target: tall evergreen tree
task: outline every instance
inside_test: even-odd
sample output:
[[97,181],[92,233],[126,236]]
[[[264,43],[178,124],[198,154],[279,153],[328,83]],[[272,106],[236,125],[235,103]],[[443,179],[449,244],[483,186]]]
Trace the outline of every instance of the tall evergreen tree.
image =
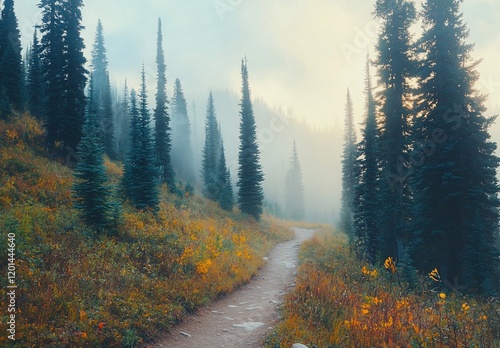
[[44,90],[45,100],[45,104],[43,109],[44,113],[45,126],[47,130],[47,136],[46,140],[50,148],[54,147],[55,143],[61,139],[63,115],[65,74],[63,74],[65,62],[64,55],[64,46],[63,41],[64,29],[62,21],[63,14],[62,3],[55,0],[41,0],[38,6],[42,11],[42,23],[40,30],[42,34],[41,45],[41,53]]
[[176,78],[174,89],[172,121],[172,163],[178,177],[187,182],[195,183],[193,152],[191,141],[191,126],[188,115],[187,104],[182,88],[180,80]]
[[426,272],[437,267],[442,277],[455,284],[466,285],[486,293],[493,293],[495,287],[499,289],[498,262],[499,251],[494,243],[499,224],[499,188],[496,171],[500,162],[494,154],[496,147],[487,130],[494,120],[484,116],[483,98],[476,95],[474,84],[477,80],[476,63],[471,60],[470,55],[473,46],[466,43],[468,32],[461,13],[459,0],[427,0],[423,7],[424,32],[420,44],[424,58],[420,64],[421,103],[415,129],[417,142],[414,147],[425,160],[422,165],[416,167],[412,179],[415,195],[412,254],[416,267]]
[[41,0],[38,6],[42,9],[42,22],[41,31],[43,35],[41,42],[42,60],[46,102],[44,108],[48,146],[53,147],[57,142],[61,142],[64,150],[70,153],[76,149],[82,134],[82,128],[85,116],[85,106],[86,98],[84,93],[87,80],[85,66],[86,60],[83,54],[85,46],[81,36],[82,24],[81,9],[83,5],[82,0],[68,0],[64,1],[50,0]]
[[203,184],[204,182],[203,191],[206,198],[213,200],[217,200],[220,194],[218,187],[218,170],[220,155],[221,157],[220,151],[221,137],[217,120],[214,101],[212,93],[210,93],[207,105],[207,109],[205,125],[205,142],[203,150],[203,159],[202,166]]
[[219,204],[224,210],[231,211],[234,206],[234,197],[232,185],[230,172],[228,168],[226,162],[225,151],[223,143],[221,145],[220,158],[218,162],[218,174],[217,181],[219,189],[219,195],[218,200]]
[[138,104],[135,91],[132,91],[131,98],[131,125],[130,134],[131,146],[126,163],[123,181],[125,192],[133,205],[139,209],[149,209],[157,212],[159,203],[158,174],[157,162],[154,151],[154,140],[150,124],[151,120],[150,113],[148,109],[146,81],[144,67],[142,73],[142,81]]
[[38,30],[36,26],[35,28],[30,53],[28,61],[27,82],[28,109],[30,113],[38,119],[42,119],[43,116],[44,98],[43,74],[41,60],[41,49],[37,34]]
[[63,71],[65,75],[64,84],[64,94],[62,131],[60,135],[65,149],[69,151],[76,149],[80,141],[82,134],[82,128],[85,116],[85,102],[86,104],[85,89],[87,82],[86,74],[88,73],[84,66],[86,62],[83,51],[85,47],[81,33],[84,28],[81,24],[82,18],[81,9],[83,5],[83,0],[68,0],[63,3],[63,22],[65,35],[63,35],[64,51],[64,61]]
[[260,162],[260,153],[256,134],[257,128],[253,111],[248,76],[247,60],[243,60],[241,69],[242,79],[242,93],[240,117],[241,117],[240,128],[240,136],[238,180],[239,191],[238,194],[238,200],[239,206],[242,212],[250,215],[259,220],[261,216],[264,196],[262,186],[264,176]]
[[382,90],[379,96],[380,110],[382,116],[380,141],[382,174],[384,182],[381,186],[379,206],[380,206],[380,255],[382,260],[390,256],[398,259],[402,258],[405,244],[408,239],[409,208],[410,196],[408,185],[401,172],[405,164],[404,159],[407,155],[410,141],[411,91],[409,79],[415,76],[410,29],[416,18],[416,10],[413,2],[405,0],[378,0],[376,4],[375,16],[383,22],[381,33],[377,45],[378,58],[377,62]]
[[154,111],[155,129],[155,142],[156,154],[161,172],[162,179],[167,185],[170,192],[176,192],[175,179],[175,174],[172,166],[171,155],[171,137],[170,118],[168,112],[168,103],[166,91],[166,70],[165,57],[163,49],[162,23],[160,18],[158,20],[157,55],[156,59],[157,65],[157,83],[156,106]]
[[141,141],[140,136],[140,117],[137,99],[136,91],[132,88],[130,98],[130,112],[129,137],[130,143],[125,162],[124,175],[123,173],[122,184],[125,194],[132,203],[137,200],[138,185],[141,179],[138,164],[140,161],[140,145]]
[[304,219],[305,215],[304,192],[302,170],[299,159],[296,144],[294,141],[292,155],[290,159],[290,164],[286,180],[286,211],[287,217],[298,221]]
[[[6,102],[10,104],[14,110],[23,111],[25,106],[24,93],[24,70],[21,50],[20,33],[18,25],[18,21],[14,9],[14,0],[3,0],[3,8],[1,12],[0,27],[0,88],[3,88],[5,92]],[[7,115],[0,115],[1,118]]]
[[129,130],[130,126],[129,93],[127,82],[125,80],[122,99],[118,101],[114,111],[115,118],[118,156],[123,159],[129,151],[130,145],[130,134]]
[[95,94],[98,113],[102,124],[102,133],[104,144],[106,154],[113,160],[118,158],[115,132],[111,90],[108,67],[108,63],[104,41],[103,28],[101,20],[99,20],[97,26],[92,55],[92,71],[95,81]]
[[90,89],[85,121],[83,129],[83,136],[78,148],[79,161],[74,173],[75,178],[77,179],[73,187],[73,195],[75,202],[75,208],[81,210],[83,217],[88,225],[101,229],[109,227],[111,220],[111,214],[112,208],[109,202],[111,191],[110,186],[107,184],[108,178],[104,164],[104,151],[101,136],[100,124],[97,113],[97,107],[95,100],[93,84],[91,79]]
[[370,73],[370,66],[369,59],[367,59],[366,67],[365,90],[365,123],[362,133],[362,138],[358,146],[358,156],[356,167],[357,184],[355,189],[354,210],[355,244],[359,250],[371,263],[375,263],[378,252],[378,230],[377,225],[379,210],[378,198],[379,188],[378,145],[378,134],[376,114],[376,105],[373,95],[373,91]]
[[340,227],[349,237],[352,240],[354,236],[353,212],[354,194],[356,183],[356,161],[357,157],[356,140],[356,134],[354,126],[354,116],[352,98],[348,89],[345,112],[344,141],[342,160],[342,193],[340,219]]

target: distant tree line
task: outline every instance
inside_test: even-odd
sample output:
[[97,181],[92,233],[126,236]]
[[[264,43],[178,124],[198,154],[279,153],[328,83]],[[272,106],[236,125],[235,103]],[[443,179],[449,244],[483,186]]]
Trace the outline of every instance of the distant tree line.
[[465,287],[486,294],[495,294],[499,288],[498,260],[500,254],[494,243],[499,233],[499,184],[496,176],[499,160],[494,153],[497,147],[487,131],[496,118],[484,116],[484,98],[476,93],[474,85],[478,78],[476,70],[477,62],[471,60],[472,45],[466,43],[468,32],[460,8],[461,0],[425,0],[420,18],[423,23],[423,35],[414,41],[410,31],[418,16],[413,2],[408,0],[377,0],[375,8],[375,17],[383,22],[377,45],[377,56],[373,63],[379,75],[378,92],[374,97],[368,63],[366,71],[366,94],[365,117],[361,141],[354,146],[351,109],[348,97],[343,174],[343,198],[342,225],[359,255],[372,263],[380,263],[392,256],[407,271],[408,281],[412,281],[415,269],[426,274],[437,268],[443,280],[453,289]]

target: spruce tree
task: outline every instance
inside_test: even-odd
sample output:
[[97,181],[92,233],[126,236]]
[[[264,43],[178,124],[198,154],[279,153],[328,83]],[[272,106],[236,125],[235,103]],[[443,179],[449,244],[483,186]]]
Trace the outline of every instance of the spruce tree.
[[189,183],[195,182],[193,152],[191,141],[191,126],[188,115],[187,104],[182,88],[180,80],[176,78],[174,89],[172,121],[172,164],[178,177],[183,180]]
[[[24,95],[24,70],[21,51],[20,33],[18,25],[18,21],[14,9],[14,0],[4,0],[3,4],[3,8],[1,12],[0,27],[0,88],[4,88],[6,101],[3,102],[10,104],[13,109],[17,111],[24,111],[25,104]],[[5,118],[6,115],[0,115]]]
[[286,214],[288,218],[296,220],[296,221],[303,220],[305,216],[304,193],[303,180],[302,171],[295,142],[293,143],[293,149],[286,181]]
[[206,198],[217,201],[220,194],[218,186],[218,169],[220,156],[220,151],[221,137],[217,120],[214,101],[212,93],[210,93],[207,105],[207,109],[205,125],[205,142],[203,150],[202,171],[204,185],[202,190]]
[[157,66],[157,83],[156,106],[154,111],[155,131],[155,143],[156,155],[161,172],[162,179],[167,185],[170,192],[176,192],[175,177],[171,159],[171,137],[170,118],[168,112],[168,103],[166,91],[166,69],[165,58],[163,48],[162,21],[158,18],[157,56],[156,58]]
[[238,201],[240,209],[242,212],[252,216],[257,220],[259,220],[263,211],[263,202],[264,196],[262,186],[264,176],[260,162],[260,153],[256,134],[257,128],[253,111],[248,76],[247,60],[243,60],[241,69],[242,79],[242,93],[240,117],[241,117],[240,128],[240,135],[238,181],[239,192],[238,193]]
[[133,203],[138,201],[138,186],[141,179],[139,167],[140,160],[140,145],[141,141],[140,136],[140,117],[137,99],[136,91],[132,88],[130,98],[130,111],[129,138],[130,142],[129,149],[125,162],[125,166],[122,181],[124,192],[128,199]]
[[412,226],[414,231],[411,251],[416,267],[425,272],[438,268],[441,277],[454,284],[465,285],[485,293],[493,293],[498,286],[498,258],[499,252],[494,243],[499,224],[498,180],[496,176],[499,160],[495,155],[496,143],[491,140],[488,130],[494,119],[484,116],[483,98],[475,93],[474,84],[477,80],[476,63],[470,60],[472,45],[466,43],[468,32],[460,10],[461,0],[427,0],[423,7],[424,32],[419,46],[424,58],[420,65],[420,116],[416,121],[414,157],[424,158],[414,169],[412,180],[414,190],[415,212]]
[[131,98],[131,126],[130,133],[131,147],[127,158],[123,180],[124,189],[127,196],[131,202],[137,209],[157,211],[159,203],[158,174],[157,162],[154,151],[154,140],[150,124],[151,120],[150,113],[148,109],[146,80],[144,67],[143,67],[141,79],[141,89],[138,102],[135,91],[132,91]]
[[104,148],[102,143],[100,125],[97,113],[97,107],[95,100],[93,84],[91,79],[90,89],[85,121],[83,129],[83,136],[78,148],[79,162],[75,169],[74,175],[77,180],[73,186],[73,196],[75,203],[74,207],[82,212],[85,222],[90,226],[100,229],[104,229],[110,226],[111,218],[111,213],[112,209],[109,200],[111,192],[110,186],[107,184],[108,178],[104,164]]
[[373,91],[370,73],[370,66],[369,59],[367,59],[366,67],[365,90],[365,110],[366,114],[364,127],[362,131],[362,138],[358,146],[358,156],[356,167],[356,184],[354,200],[354,216],[355,238],[353,242],[361,255],[365,255],[369,262],[375,263],[378,252],[378,226],[377,222],[380,207],[378,203],[379,184],[378,147],[378,134],[376,114],[376,105],[373,95]]
[[356,161],[357,157],[356,144],[356,135],[354,125],[354,118],[353,105],[350,93],[348,89],[345,113],[344,143],[342,159],[342,194],[341,201],[340,224],[340,228],[348,235],[351,241],[354,237],[353,210],[354,196],[354,192],[356,184],[356,178],[355,174],[356,170]]
[[106,154],[113,160],[117,159],[118,155],[117,153],[113,111],[111,90],[108,67],[108,63],[104,41],[103,28],[101,20],[99,20],[97,26],[93,49],[91,62],[92,66],[92,72],[94,79],[97,109],[102,125],[102,133],[104,144]]
[[218,200],[219,204],[224,210],[231,211],[234,206],[234,196],[231,181],[230,171],[227,167],[224,146],[222,142],[221,144],[220,158],[218,162],[218,172],[217,183],[219,190],[219,195]]
[[382,178],[385,182],[380,185],[380,193],[379,245],[381,260],[390,257],[401,260],[408,237],[408,222],[410,218],[410,192],[403,171],[410,142],[411,90],[409,82],[411,78],[415,76],[410,29],[415,20],[416,14],[414,3],[406,0],[378,0],[376,4],[375,17],[383,22],[377,46],[378,55],[377,59],[378,71],[382,90],[379,96],[380,111],[382,115],[380,141]]
[[43,110],[44,114],[45,126],[47,130],[46,140],[49,147],[53,148],[57,141],[61,139],[63,117],[64,113],[63,106],[65,102],[64,94],[65,88],[65,76],[62,72],[65,70],[64,47],[63,41],[64,29],[62,20],[63,14],[62,3],[56,0],[41,0],[39,6],[42,11],[42,23],[40,30],[42,34],[41,45],[41,55],[45,101]]
[[30,113],[38,119],[42,119],[43,115],[44,100],[43,75],[41,61],[41,49],[37,34],[38,30],[36,26],[35,29],[28,62],[27,85],[28,109]]
[[125,80],[122,99],[118,101],[114,111],[115,118],[118,156],[123,159],[129,151],[130,145],[129,130],[130,126],[129,93],[127,82]]
[[87,82],[86,74],[88,73],[85,67],[86,59],[83,53],[85,47],[81,33],[83,27],[81,24],[82,18],[81,9],[83,5],[83,0],[68,0],[63,3],[63,23],[65,35],[63,35],[64,51],[64,62],[63,71],[65,76],[64,83],[64,102],[62,106],[63,113],[61,139],[66,151],[70,152],[77,147],[82,135],[82,128],[85,116],[85,102],[86,104],[85,89]]

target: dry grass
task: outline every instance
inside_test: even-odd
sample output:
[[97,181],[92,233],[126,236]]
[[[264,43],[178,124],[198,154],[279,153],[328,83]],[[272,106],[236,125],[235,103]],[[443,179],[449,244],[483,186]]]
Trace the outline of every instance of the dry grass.
[[[15,347],[134,347],[154,338],[188,313],[223,294],[230,292],[253,276],[263,264],[262,258],[276,242],[291,238],[292,232],[269,218],[260,223],[252,222],[236,212],[228,213],[221,210],[216,204],[197,197],[181,198],[168,195],[164,188],[159,215],[140,213],[125,204],[122,224],[116,237],[97,236],[80,222],[71,202],[72,172],[66,167],[43,156],[43,131],[39,124],[25,114],[8,123],[0,122],[0,226],[3,235],[15,232],[17,247],[17,329]],[[122,170],[117,164],[105,161],[113,183],[117,183]],[[7,311],[0,311],[1,331],[6,332]],[[7,260],[6,238],[2,238],[0,244],[2,259]],[[6,334],[0,336],[0,347],[7,344]],[[0,298],[0,308],[6,308],[6,296]],[[2,288],[6,286],[6,279],[2,278]]]
[[482,347],[494,348],[500,346],[500,308],[498,299],[484,300],[447,292],[437,287],[431,279],[422,279],[418,291],[410,291],[405,284],[396,265],[395,274],[390,271],[391,264],[374,268],[355,259],[349,253],[345,236],[324,228],[310,241],[305,243],[301,250],[302,263],[294,291],[286,297],[283,307],[283,320],[268,338],[266,347],[271,348],[281,347],[288,348],[295,342],[301,342],[311,347],[462,347]]

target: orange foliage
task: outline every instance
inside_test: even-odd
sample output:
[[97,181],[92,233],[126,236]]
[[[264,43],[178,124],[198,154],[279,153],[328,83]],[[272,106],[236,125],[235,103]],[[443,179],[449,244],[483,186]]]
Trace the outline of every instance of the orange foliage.
[[[399,276],[396,265],[392,260],[388,260],[384,266],[388,271],[371,267],[358,261],[349,254],[345,237],[328,230],[323,230],[310,241],[305,243],[301,250],[302,263],[294,291],[286,297],[283,307],[283,320],[268,338],[266,348],[289,347],[294,343],[299,342],[320,348],[339,347],[494,347],[500,346],[500,308],[496,300],[486,301],[475,298],[468,298],[454,293],[448,294],[431,291],[428,285],[422,284],[419,293],[413,292],[394,280],[394,276]],[[437,278],[437,270],[432,275]]]

